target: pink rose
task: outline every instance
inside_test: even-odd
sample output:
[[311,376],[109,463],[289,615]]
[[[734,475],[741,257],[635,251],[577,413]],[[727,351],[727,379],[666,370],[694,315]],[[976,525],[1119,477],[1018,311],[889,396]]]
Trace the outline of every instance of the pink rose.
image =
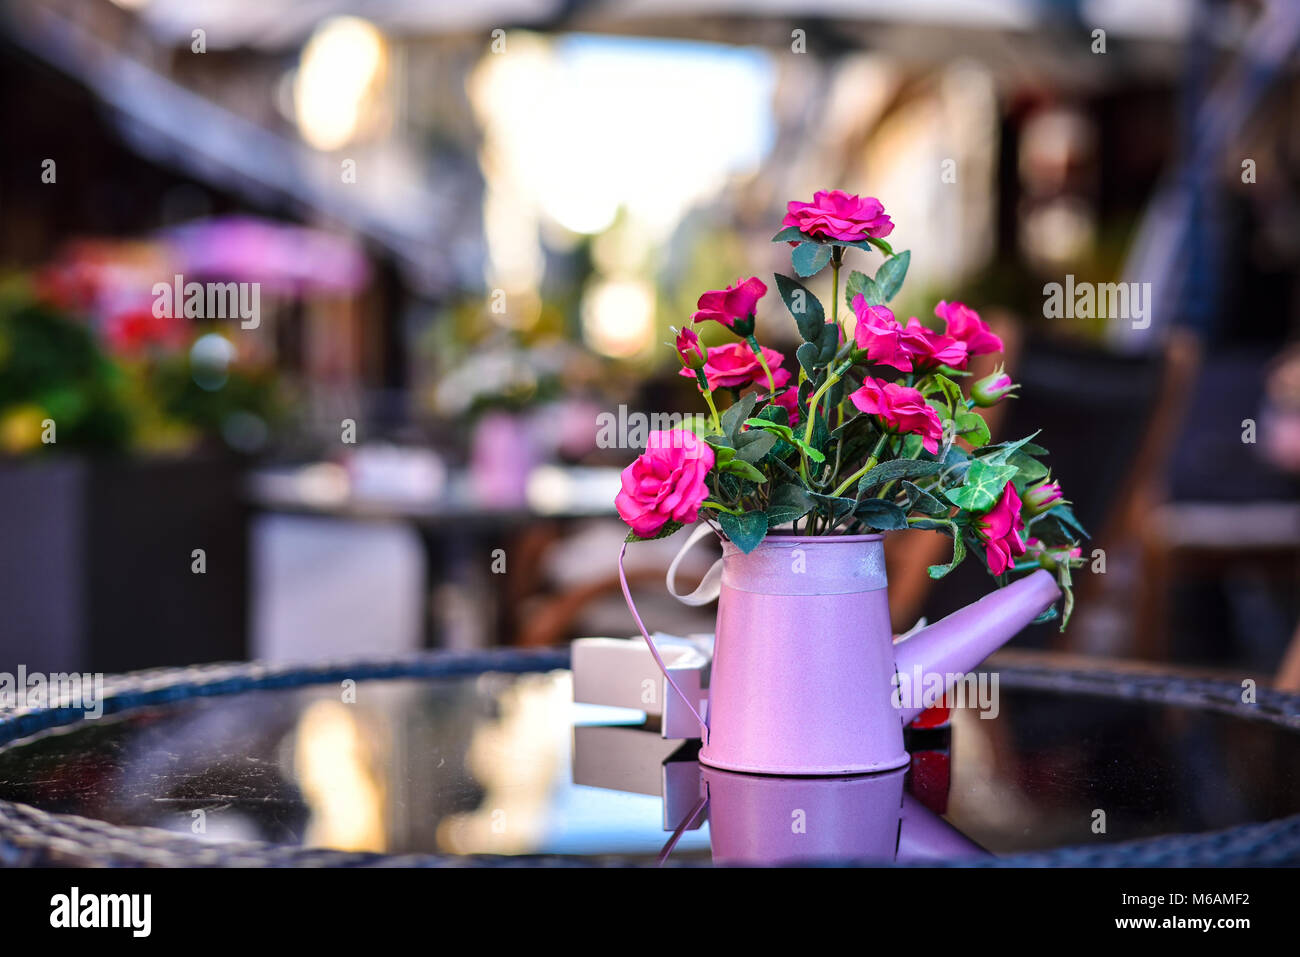
[[[757,356],[746,343],[736,342],[710,348],[704,370],[710,390],[722,388],[742,388],[754,382],[761,382],[766,388],[766,376]],[[764,358],[777,381],[783,355],[775,350],[761,346]],[[681,375],[694,376],[693,371],[682,369]]]
[[944,364],[961,369],[967,362],[966,346],[960,341],[931,332],[913,316],[905,327],[899,324],[891,310],[883,305],[867,305],[864,295],[854,297],[852,305],[857,321],[855,332],[855,343],[859,349],[865,351],[869,361],[904,371],[926,371]]
[[877,198],[852,195],[838,190],[816,192],[811,203],[792,201],[787,204],[788,211],[782,222],[783,226],[797,228],[806,235],[820,239],[839,240],[849,242],[860,241],[868,237],[881,238],[889,235],[893,229],[893,222],[884,212],[883,206]]
[[996,575],[1000,575],[1013,565],[1015,557],[1026,554],[1026,544],[1019,535],[1025,528],[1021,515],[1021,502],[1011,482],[1007,482],[999,500],[977,523],[978,532],[986,544],[986,561],[991,571]]
[[644,452],[621,473],[621,489],[615,500],[617,512],[637,535],[643,538],[653,536],[669,521],[688,523],[696,520],[700,505],[709,497],[705,478],[715,461],[714,451],[694,433],[681,430],[651,432]]
[[697,302],[697,310],[691,318],[696,323],[711,320],[734,329],[738,322],[742,325],[749,324],[752,333],[752,322],[758,301],[767,291],[766,285],[756,277],[751,277],[723,290],[709,291],[701,295]]
[[911,353],[913,369],[919,372],[929,371],[941,365],[949,366],[956,369],[964,369],[968,362],[968,353],[966,343],[958,339],[935,333],[923,326],[916,317],[911,317],[905,330],[908,347]]
[[902,371],[912,371],[911,353],[903,342],[904,331],[889,308],[882,305],[867,305],[864,295],[860,294],[851,302],[856,318],[854,336],[856,348],[866,352],[869,361],[889,366]]
[[945,321],[945,330],[947,334],[965,343],[970,356],[976,356],[1003,351],[1004,346],[1001,339],[991,331],[974,310],[959,302],[948,303],[942,300],[935,308],[935,315]]
[[867,378],[861,388],[849,395],[855,406],[862,412],[878,416],[888,430],[904,433],[922,435],[923,449],[936,454],[942,434],[942,425],[935,411],[926,401],[918,390],[895,383],[886,383],[880,379]]
[[694,331],[688,328],[682,328],[677,334],[675,340],[675,347],[684,370],[695,371],[704,367],[707,360],[707,351]]

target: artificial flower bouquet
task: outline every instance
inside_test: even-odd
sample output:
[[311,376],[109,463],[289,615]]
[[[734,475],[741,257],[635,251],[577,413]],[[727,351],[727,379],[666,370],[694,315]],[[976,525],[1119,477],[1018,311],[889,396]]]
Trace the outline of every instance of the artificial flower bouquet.
[[[940,301],[934,311],[944,328],[934,331],[914,317],[902,324],[888,306],[903,284],[910,252],[895,253],[886,240],[894,226],[878,200],[833,190],[817,192],[810,203],[792,202],[774,241],[789,243],[795,277],[776,274],[775,284],[803,339],[795,353],[798,368],[786,369],[784,355],[759,343],[756,333],[757,306],[768,288],[757,276],[700,297],[693,322],[719,322],[738,337],[738,341],[707,349],[690,326],[675,332],[682,375],[695,379],[709,412],[698,425],[650,433],[644,453],[624,470],[616,507],[630,528],[629,542],[663,537],[700,518],[748,554],[773,530],[818,536],[924,529],[937,530],[953,539],[952,561],[928,568],[931,578],[943,578],[974,549],[1001,585],[1012,575],[1043,567],[1055,573],[1063,592],[1062,629],[1072,612],[1071,569],[1083,564],[1078,538],[1087,536],[1041,459],[1048,453],[1030,437],[991,444],[989,429],[978,411],[1013,396],[1018,387],[1002,369],[970,383],[970,358],[1002,351],[1002,342],[969,306]],[[804,283],[830,270],[828,306]],[[852,257],[884,256],[874,275],[852,268]]]

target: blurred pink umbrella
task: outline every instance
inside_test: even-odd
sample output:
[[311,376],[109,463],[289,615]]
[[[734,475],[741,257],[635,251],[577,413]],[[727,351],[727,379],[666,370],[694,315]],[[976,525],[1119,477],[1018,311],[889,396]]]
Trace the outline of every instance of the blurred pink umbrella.
[[370,276],[370,264],[357,243],[347,236],[306,227],[289,225],[249,216],[227,216],[192,222],[165,230],[161,237],[173,248],[186,280],[212,280],[261,283],[265,291],[298,296],[313,293],[354,294],[364,287]]

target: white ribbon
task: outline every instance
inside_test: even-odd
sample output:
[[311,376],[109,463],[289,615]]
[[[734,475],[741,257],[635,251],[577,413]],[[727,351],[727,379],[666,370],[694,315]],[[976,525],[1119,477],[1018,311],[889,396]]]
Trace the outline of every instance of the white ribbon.
[[713,563],[694,590],[686,594],[681,593],[676,586],[676,574],[680,564],[690,549],[713,530],[707,523],[701,523],[692,532],[680,549],[667,570],[666,581],[667,590],[676,599],[688,606],[701,606],[716,600],[720,594],[723,560],[720,558]]

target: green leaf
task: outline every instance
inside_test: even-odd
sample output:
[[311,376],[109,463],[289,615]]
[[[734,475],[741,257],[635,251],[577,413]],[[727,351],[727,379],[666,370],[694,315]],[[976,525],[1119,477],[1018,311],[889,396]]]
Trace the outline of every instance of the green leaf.
[[919,511],[929,516],[946,516],[950,510],[950,506],[941,501],[930,493],[911,482],[904,480],[901,485],[907,495],[908,511]]
[[683,527],[683,523],[669,520],[654,535],[647,537],[638,536],[635,532],[630,531],[624,541],[628,543],[646,541],[653,541],[668,537],[675,533]]
[[816,241],[802,233],[797,227],[790,226],[782,229],[772,238],[772,242],[803,242]]
[[[1039,433],[1036,432],[1020,440],[1012,442],[1003,442],[989,447],[982,452],[983,459],[991,463],[1004,465],[1008,463],[1011,457],[1028,444]],[[1046,454],[1045,450],[1040,454]]]
[[740,426],[752,413],[757,401],[757,396],[754,392],[740,398],[721,414],[721,426],[724,432],[734,445],[740,430]]
[[1066,527],[1075,531],[1084,538],[1091,537],[1077,519],[1069,505],[1057,505],[1046,513],[1059,521]]
[[855,248],[867,251],[874,249],[879,250],[887,257],[894,256],[892,248],[885,240],[868,237],[861,240],[852,241],[846,240],[833,240],[830,244],[850,248]]
[[[957,432],[974,448],[978,448],[988,442],[991,436],[989,428],[983,417],[972,411],[959,412],[955,419]],[[991,461],[993,457],[989,457],[986,461]]]
[[854,511],[855,515],[864,525],[881,531],[907,529],[908,525],[906,512],[895,503],[880,499],[864,499]]
[[[950,413],[955,413],[960,409],[964,409],[964,400],[961,388],[956,382],[946,376],[937,373],[931,378],[935,389],[942,392],[947,402]],[[927,389],[926,395],[935,390]]]
[[771,431],[752,429],[747,432],[741,432],[737,439],[738,449],[735,456],[749,463],[757,464],[776,444],[778,436]]
[[825,324],[825,311],[818,298],[802,284],[796,280],[778,273],[774,277],[779,291],[788,309],[795,320],[801,336],[805,341],[816,342]]
[[738,516],[730,513],[719,513],[718,522],[727,538],[743,552],[747,554],[755,549],[767,535],[768,521],[766,514],[761,511],[751,511]]
[[[781,426],[787,426],[789,421],[788,413],[783,407],[775,403],[769,403],[756,413],[756,417]],[[778,434],[777,443],[771,453],[772,460],[778,464],[791,453],[795,450],[795,446],[787,441]]]
[[819,364],[828,364],[833,360],[838,350],[840,338],[840,330],[838,326],[830,323],[824,323],[819,331],[816,343],[819,348]]
[[917,530],[938,530],[942,531],[946,534],[952,535],[953,522],[951,519],[929,518],[922,519],[909,519],[909,528]]
[[901,287],[910,262],[910,251],[904,251],[886,260],[877,271],[875,278],[875,283],[885,301],[892,300]]
[[964,560],[966,553],[966,547],[961,534],[954,524],[952,525],[953,549],[953,556],[951,562],[945,565],[933,565],[928,567],[928,574],[933,579],[941,579],[950,573]]
[[863,295],[867,305],[878,305],[883,304],[885,300],[874,279],[858,271],[852,271],[846,283],[845,294],[845,302],[849,309],[853,309],[853,302],[857,295]]
[[705,437],[706,442],[715,452],[715,464],[720,467],[724,465],[735,457],[735,448],[729,439],[721,435],[714,434]]
[[734,458],[722,466],[718,466],[719,471],[737,476],[759,484],[764,484],[767,480],[766,476],[753,465],[740,458]]
[[825,460],[825,456],[815,448],[805,443],[801,437],[795,433],[791,427],[759,418],[750,418],[744,423],[752,428],[765,429],[775,432],[788,442],[804,450],[805,454],[814,461],[820,463]]
[[904,478],[914,478],[938,473],[943,466],[937,462],[907,459],[898,459],[880,463],[867,472],[859,481],[857,488],[860,495],[882,484]]
[[823,493],[809,492],[809,494],[823,510],[836,519],[849,514],[856,508],[859,503],[856,499],[847,497],[837,497]]
[[984,512],[990,509],[1000,497],[1007,482],[1014,478],[1016,471],[1015,467],[1010,465],[994,465],[983,459],[977,459],[972,464],[966,475],[966,483],[957,489],[951,489],[946,492],[946,497],[957,506],[971,512]]
[[787,483],[777,487],[771,496],[766,513],[769,529],[795,521],[808,513],[816,503],[802,486]]
[[815,343],[809,342],[804,342],[796,349],[796,357],[800,365],[808,376],[812,376],[819,366],[820,351]]
[[1015,465],[1018,470],[1015,482],[1018,491],[1022,491],[1027,485],[1047,476],[1050,472],[1045,465],[1029,455],[1020,452],[1012,456],[1008,464]]
[[1031,621],[1031,624],[1039,624],[1049,622],[1057,618],[1061,614],[1056,606],[1052,605],[1038,616]]
[[898,457],[909,459],[920,459],[924,449],[924,437],[919,434],[912,433],[901,436],[902,440],[899,450]]
[[832,253],[831,247],[812,242],[803,242],[792,251],[792,262],[796,272],[801,277],[806,278],[816,274],[829,263]]

